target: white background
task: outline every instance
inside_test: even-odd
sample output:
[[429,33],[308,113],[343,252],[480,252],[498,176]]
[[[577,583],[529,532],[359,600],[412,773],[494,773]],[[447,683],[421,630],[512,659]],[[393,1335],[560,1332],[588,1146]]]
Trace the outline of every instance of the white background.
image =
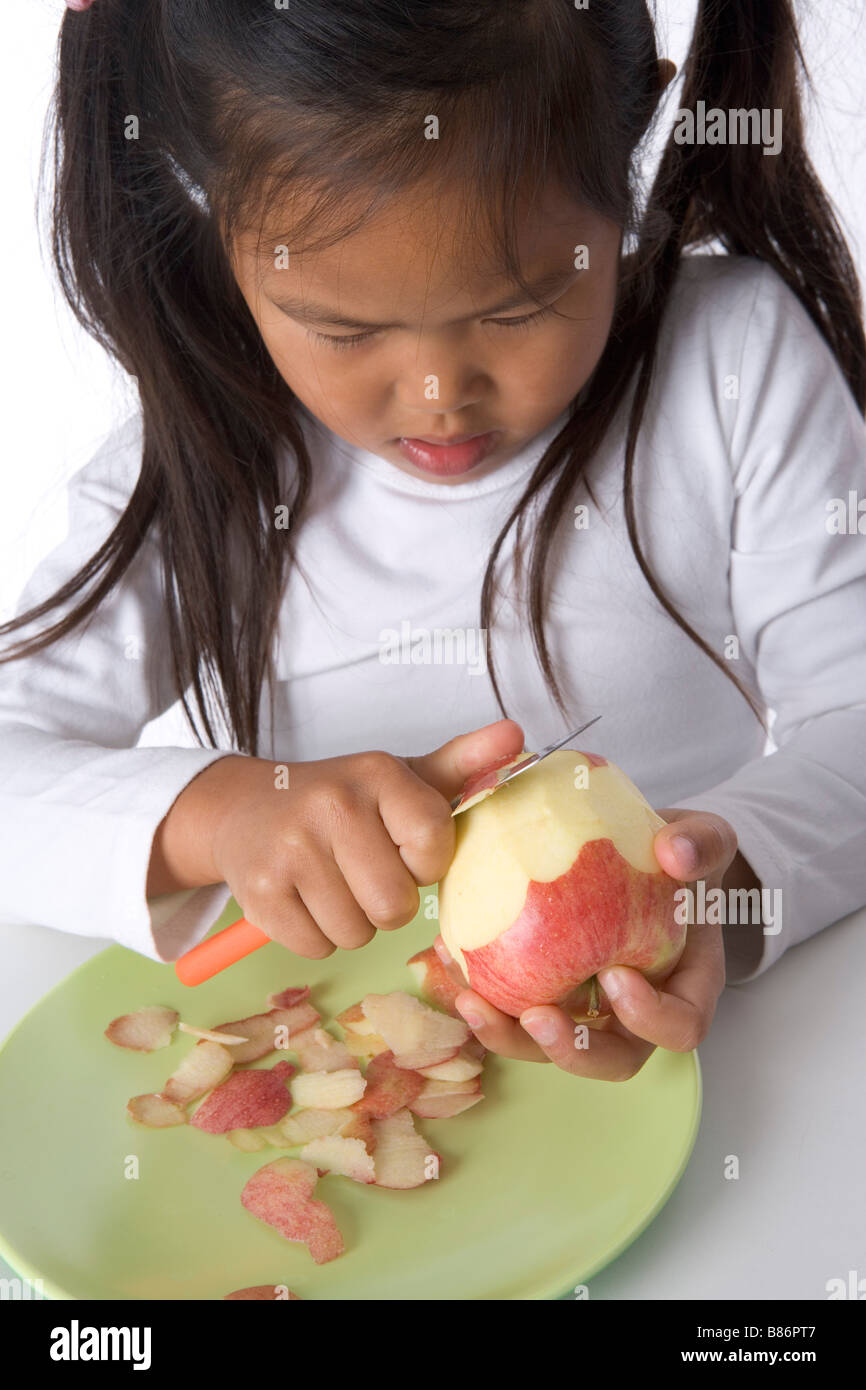
[[[826,1299],[828,1279],[866,1278],[866,1195],[861,1164],[864,1149],[862,995],[866,964],[866,909],[803,944],[754,982],[725,990],[701,1054],[705,1107],[697,1144],[685,1174],[666,1206],[635,1244],[589,1282],[590,1299]],[[9,612],[30,569],[65,533],[64,481],[87,461],[105,434],[135,403],[127,385],[58,305],[34,235],[33,200],[42,126],[50,85],[60,0],[6,0],[3,31],[9,60],[1,92],[4,197],[4,450],[0,520],[0,612]],[[866,19],[855,0],[818,4],[804,26],[806,54],[819,99],[810,119],[813,158],[840,212],[863,276],[866,270]],[[28,928],[26,950],[18,928],[0,927],[0,1039],[53,984],[106,944],[37,927]],[[664,6],[661,51],[681,63],[695,6],[679,1]],[[664,131],[679,101],[676,85],[666,98]],[[732,1154],[740,1160],[740,1178],[729,1182],[723,1174]],[[14,1273],[0,1258],[0,1278]]]
[[[5,0],[3,26],[7,64],[0,92],[2,166],[5,184],[3,201],[4,333],[3,406],[5,439],[0,514],[0,618],[10,617],[24,581],[37,563],[66,533],[65,482],[88,461],[109,429],[133,410],[136,399],[125,376],[79,328],[55,291],[45,243],[44,256],[37,240],[34,207],[43,124],[52,88],[56,39],[64,4],[57,0]],[[866,274],[866,21],[863,0],[800,0],[804,49],[815,91],[809,102],[809,137],[813,160],[837,208],[864,279]],[[659,52],[682,65],[695,13],[694,0],[658,0]],[[668,90],[659,123],[659,136],[668,134],[679,100],[679,79]]]

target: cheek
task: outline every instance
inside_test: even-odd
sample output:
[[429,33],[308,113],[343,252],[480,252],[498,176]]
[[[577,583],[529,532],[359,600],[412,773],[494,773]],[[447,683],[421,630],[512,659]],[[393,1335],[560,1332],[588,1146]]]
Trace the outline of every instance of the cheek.
[[588,378],[602,353],[608,333],[608,324],[584,320],[577,324],[561,324],[521,345],[520,349],[504,353],[499,360],[497,375],[500,392],[508,399],[531,401],[542,410],[547,404],[556,405],[576,394]]
[[287,335],[283,332],[265,338],[267,348],[277,368],[285,381],[299,397],[309,402],[315,399],[327,400],[334,406],[350,404],[358,399],[369,400],[369,390],[364,388],[364,372],[355,364],[346,362],[352,356],[351,349],[341,352],[312,344],[304,333]]

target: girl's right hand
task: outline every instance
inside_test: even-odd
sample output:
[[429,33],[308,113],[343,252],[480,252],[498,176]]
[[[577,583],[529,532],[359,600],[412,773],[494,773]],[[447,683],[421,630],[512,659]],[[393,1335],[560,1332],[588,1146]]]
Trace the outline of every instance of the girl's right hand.
[[[367,943],[377,930],[393,930],[409,923],[419,908],[418,887],[437,882],[448,868],[454,851],[454,825],[449,804],[470,774],[503,755],[523,750],[523,730],[512,720],[502,720],[451,740],[429,755],[403,759],[377,750],[306,763],[281,764],[258,758],[232,756],[215,763],[190,785],[208,780],[210,882],[226,882],[248,920],[297,955],[324,958],[338,947],[353,950]],[[279,768],[288,768],[288,787],[275,785]]]

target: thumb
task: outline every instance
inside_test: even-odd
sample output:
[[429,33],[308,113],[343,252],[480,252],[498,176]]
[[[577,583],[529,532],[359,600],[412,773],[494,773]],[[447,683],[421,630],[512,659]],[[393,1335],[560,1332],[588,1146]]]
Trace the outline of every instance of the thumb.
[[502,719],[474,731],[455,737],[429,754],[404,758],[408,766],[422,779],[450,800],[460,792],[468,776],[502,757],[514,757],[524,750],[524,734],[521,726],[511,719]]

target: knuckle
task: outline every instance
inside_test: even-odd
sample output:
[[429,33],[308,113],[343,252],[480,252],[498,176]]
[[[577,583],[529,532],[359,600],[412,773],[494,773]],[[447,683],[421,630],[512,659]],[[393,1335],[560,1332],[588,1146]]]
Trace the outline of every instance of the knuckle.
[[450,816],[446,819],[432,818],[417,823],[412,829],[407,844],[414,852],[423,856],[444,856],[451,851],[453,839]]
[[269,865],[254,868],[247,874],[245,898],[258,903],[271,903],[281,890],[282,884],[280,876],[273,865]]
[[380,928],[394,928],[407,925],[413,918],[418,908],[419,897],[416,891],[412,902],[408,895],[398,893],[377,895],[368,900],[366,912],[368,919]]
[[375,935],[375,930],[368,922],[353,929],[351,934],[341,944],[342,949],[351,951],[359,949],[368,943]]
[[365,779],[378,780],[391,770],[398,760],[392,755],[382,750],[367,750],[354,755],[355,771]]
[[298,865],[306,861],[310,857],[313,842],[305,829],[297,825],[291,825],[283,828],[279,838],[279,852],[286,867],[290,871],[294,871]]
[[342,823],[350,819],[357,812],[357,800],[350,787],[345,782],[340,782],[317,789],[312,808],[318,820],[329,819]]

